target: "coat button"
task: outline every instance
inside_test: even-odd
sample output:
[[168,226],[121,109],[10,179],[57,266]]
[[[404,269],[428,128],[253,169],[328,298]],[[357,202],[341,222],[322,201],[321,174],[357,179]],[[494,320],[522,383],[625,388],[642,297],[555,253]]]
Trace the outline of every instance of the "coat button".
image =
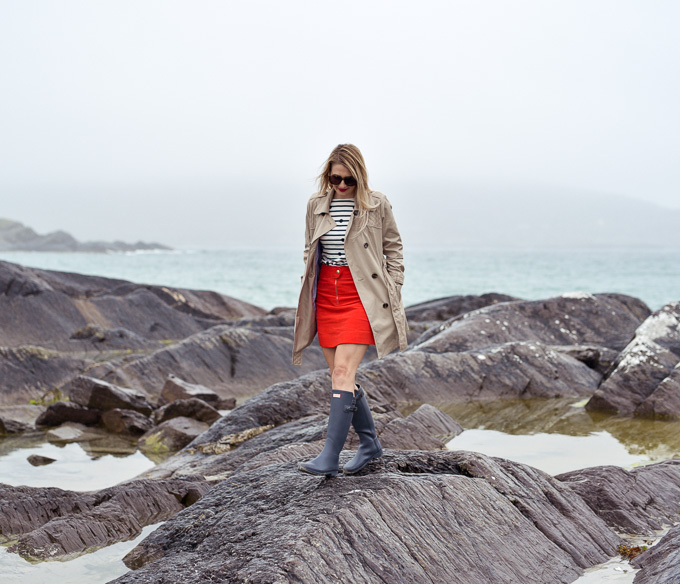
[[379,276],[375,273],[373,275],[372,273],[372,278],[375,279]]
[[364,244],[364,248],[368,248],[369,244],[367,242],[365,243]]
[[383,303],[383,308],[388,308],[389,304],[388,306],[388,303]]
[[359,212],[358,210],[354,210],[353,213],[356,216],[358,216]]

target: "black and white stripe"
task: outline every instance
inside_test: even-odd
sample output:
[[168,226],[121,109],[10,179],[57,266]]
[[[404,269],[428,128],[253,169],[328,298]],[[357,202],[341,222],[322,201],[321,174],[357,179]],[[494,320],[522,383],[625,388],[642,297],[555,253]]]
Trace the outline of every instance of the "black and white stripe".
[[344,245],[346,232],[350,217],[354,210],[354,199],[335,199],[331,201],[330,214],[336,223],[336,227],[321,237],[322,251],[322,263],[335,266],[348,266],[345,254]]

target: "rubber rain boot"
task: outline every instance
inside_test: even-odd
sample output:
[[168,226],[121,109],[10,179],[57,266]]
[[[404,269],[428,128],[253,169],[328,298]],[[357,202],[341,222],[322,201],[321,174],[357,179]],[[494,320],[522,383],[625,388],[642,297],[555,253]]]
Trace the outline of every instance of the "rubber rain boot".
[[344,474],[353,474],[358,472],[366,466],[371,461],[382,456],[383,451],[376,432],[374,423],[366,397],[364,390],[357,384],[358,390],[355,395],[356,401],[356,408],[352,420],[352,424],[359,437],[360,443],[356,454],[353,459],[346,464],[343,468]]
[[339,456],[344,446],[351,422],[356,409],[356,399],[351,391],[332,390],[331,402],[326,441],[322,452],[315,458],[308,462],[298,464],[299,470],[312,474],[332,477],[338,475],[339,465]]

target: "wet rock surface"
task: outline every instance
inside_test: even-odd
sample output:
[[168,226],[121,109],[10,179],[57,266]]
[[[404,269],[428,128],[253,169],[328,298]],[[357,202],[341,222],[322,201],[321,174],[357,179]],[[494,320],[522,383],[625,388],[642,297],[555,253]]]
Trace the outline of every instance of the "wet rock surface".
[[135,480],[95,492],[79,493],[53,488],[14,487],[0,484],[0,534],[3,538],[17,541],[7,549],[27,559],[56,559],[63,556],[82,553],[93,547],[102,546],[136,537],[144,526],[166,519],[198,499],[210,488],[201,478],[191,477],[164,481]]
[[634,339],[628,344],[615,361],[613,369],[604,380],[587,405],[589,410],[625,415],[632,415],[660,419],[680,419],[680,302],[674,302],[666,305],[648,317],[636,330]]
[[33,466],[45,466],[57,461],[56,459],[39,455],[29,455],[26,460]]
[[90,326],[105,329],[121,328],[149,340],[181,339],[227,319],[264,314],[264,310],[244,302],[215,293],[136,284],[122,280],[29,268],[0,261],[0,346],[14,347],[29,344],[66,351],[83,350],[90,342],[99,343],[101,339],[89,339],[87,334],[73,334]]
[[0,436],[6,436],[14,434],[18,434],[26,432],[32,428],[30,426],[24,423],[14,420],[5,418],[0,415]]
[[588,506],[612,528],[619,532],[640,535],[651,535],[665,525],[679,521],[680,503],[680,460],[670,460],[664,462],[628,470],[613,466],[588,468],[559,475],[555,477],[581,496]]
[[15,436],[27,433],[36,433],[35,421],[47,409],[43,406],[35,405],[23,405],[19,406],[0,406],[0,437]]
[[107,430],[114,433],[135,436],[140,436],[153,428],[154,424],[147,416],[133,410],[120,409],[116,408],[105,412],[102,416],[102,423]]
[[680,582],[680,526],[676,526],[667,533],[657,544],[633,559],[633,565],[641,570],[635,577],[634,584],[667,584]]
[[650,313],[649,308],[640,300],[620,294],[600,294],[572,293],[542,300],[505,302],[471,311],[449,320],[421,337],[418,342],[420,350],[430,352],[461,352],[482,347],[520,341],[537,341],[547,345],[562,345],[585,344],[601,346],[620,351],[628,344],[638,326]]
[[8,406],[26,404],[32,399],[41,398],[44,393],[71,380],[92,364],[90,361],[81,357],[28,345],[16,347],[6,347],[0,346],[0,405]]
[[117,408],[133,410],[147,416],[153,412],[153,406],[142,393],[116,386],[103,380],[83,375],[78,377],[68,384],[64,389],[71,401],[91,409],[106,411]]
[[107,434],[101,430],[73,422],[67,422],[57,427],[48,430],[45,435],[48,441],[60,444],[64,444],[78,442],[85,442],[95,440],[99,440]]
[[66,422],[74,422],[86,425],[95,425],[99,423],[101,419],[101,410],[88,407],[79,403],[59,401],[48,406],[46,410],[36,419],[35,424],[38,426],[58,426]]
[[[265,313],[263,309],[217,293],[137,284],[121,280],[29,268],[0,261],[0,404],[11,404],[39,397],[45,391],[61,386],[98,362],[119,359],[127,354],[149,353],[216,325],[246,316],[256,317]],[[162,384],[153,390],[159,393]]]
[[178,400],[184,400],[194,398],[200,399],[215,408],[220,410],[221,400],[218,394],[205,386],[189,383],[182,379],[172,374],[170,374],[164,383],[158,404],[163,405]]
[[159,424],[173,418],[182,416],[194,419],[210,425],[222,416],[215,408],[209,405],[202,400],[197,398],[191,398],[183,400],[177,400],[162,407],[155,411],[153,415],[154,424]]
[[302,368],[293,366],[290,357],[292,351],[293,327],[261,327],[224,324],[202,331],[148,355],[131,357],[118,362],[106,364],[92,368],[88,374],[101,377],[126,387],[139,387],[151,394],[156,393],[164,386],[169,372],[190,383],[208,387],[224,398],[250,396],[283,379],[292,379],[303,373],[325,367],[326,362],[319,347],[313,347],[305,355],[305,362]]
[[619,539],[574,493],[547,475],[521,465],[464,452],[410,452],[388,451],[382,461],[367,473],[329,481],[297,472],[293,463],[275,464],[235,475],[217,485],[192,508],[180,513],[144,540],[123,561],[136,570],[114,581],[118,583],[186,581],[336,582],[340,573],[345,581],[357,582],[483,582],[522,583],[572,582],[585,567],[613,555]]
[[170,452],[176,452],[180,450],[208,429],[208,424],[191,418],[183,417],[175,417],[164,422],[153,428],[140,437],[138,443],[140,450],[154,454],[160,454]]
[[447,297],[433,300],[406,307],[406,315],[409,323],[408,340],[410,344],[431,327],[467,312],[501,302],[511,301],[520,299],[511,296],[495,293],[489,293],[480,295],[471,295]]

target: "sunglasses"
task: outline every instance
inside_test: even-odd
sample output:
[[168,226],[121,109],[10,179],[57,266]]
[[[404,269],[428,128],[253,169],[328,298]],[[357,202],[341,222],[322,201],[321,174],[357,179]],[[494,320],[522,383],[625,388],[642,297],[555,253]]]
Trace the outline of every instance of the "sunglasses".
[[331,184],[336,186],[341,184],[344,180],[346,187],[353,187],[357,185],[357,181],[354,177],[350,176],[346,177],[342,177],[334,174],[335,175],[330,175],[329,179]]

